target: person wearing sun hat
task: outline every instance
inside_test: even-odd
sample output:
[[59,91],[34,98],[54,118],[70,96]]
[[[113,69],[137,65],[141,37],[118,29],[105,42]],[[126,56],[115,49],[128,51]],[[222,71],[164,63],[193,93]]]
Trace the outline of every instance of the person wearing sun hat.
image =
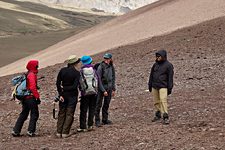
[[[105,53],[103,56],[104,60],[102,61],[98,67],[97,72],[99,79],[99,88],[97,98],[95,114],[95,123],[96,127],[100,127],[102,125],[100,124],[107,125],[112,124],[112,121],[108,119],[109,114],[108,111],[111,99],[111,97],[115,95],[116,88],[115,87],[115,70],[112,59],[112,54],[110,53]],[[102,108],[102,123],[100,123],[100,112]],[[103,101],[104,98],[104,103]],[[103,103],[103,107],[102,105]]]
[[65,138],[71,136],[70,131],[74,118],[74,114],[76,107],[78,99],[78,88],[80,76],[80,72],[78,71],[77,66],[80,61],[80,57],[79,59],[76,55],[70,55],[66,61],[67,65],[67,67],[63,67],[59,72],[57,78],[56,84],[59,97],[60,101],[59,102],[59,110],[57,124],[57,137],[60,137]]
[[[79,117],[80,123],[80,128],[77,129],[78,132],[82,132],[89,131],[93,129],[93,121],[96,103],[96,97],[98,88],[98,79],[97,75],[96,70],[94,70],[92,63],[92,58],[89,56],[82,56],[81,59],[82,65],[80,72],[81,76],[80,81],[80,88],[79,88],[81,92],[80,109],[80,119]],[[88,118],[87,116],[87,111],[88,112]],[[87,123],[86,122],[87,119]]]

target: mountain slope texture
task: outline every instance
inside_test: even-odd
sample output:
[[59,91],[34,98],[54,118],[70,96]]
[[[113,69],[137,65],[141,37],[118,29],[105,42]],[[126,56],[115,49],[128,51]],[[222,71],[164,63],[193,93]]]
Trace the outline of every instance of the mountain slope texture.
[[[20,138],[14,138],[10,134],[17,118],[21,111],[21,105],[16,104],[15,101],[10,101],[11,97],[12,86],[10,81],[15,74],[0,77],[0,130],[1,140],[0,145],[1,149],[30,149],[53,150],[57,149],[112,150],[213,150],[225,150],[225,106],[225,87],[225,53],[224,49],[225,45],[225,12],[223,0],[175,0],[173,1],[161,1],[156,4],[142,8],[138,10],[117,18],[107,23],[95,27],[59,43],[37,54],[13,64],[16,67],[14,71],[25,71],[24,67],[27,60],[35,57],[41,60],[41,65],[48,66],[39,70],[38,77],[46,77],[38,81],[42,103],[39,105],[40,115],[37,126],[37,136],[33,138],[27,137],[28,120],[24,125]],[[66,66],[66,63],[58,63],[72,54],[82,55],[85,54],[92,54],[93,62],[100,62],[103,58],[105,51],[112,53],[116,72],[116,93],[111,102],[109,110],[109,118],[113,121],[113,125],[105,125],[90,132],[80,133],[76,132],[79,125],[80,103],[77,104],[74,120],[71,130],[72,135],[66,139],[60,139],[56,137],[56,125],[57,121],[52,116],[53,101],[55,96],[57,96],[56,84],[56,78],[60,68]],[[172,93],[168,98],[170,122],[170,125],[164,125],[160,122],[151,122],[155,112],[152,94],[148,90],[148,79],[150,70],[155,61],[155,52],[162,48],[166,49],[168,53],[168,60],[174,65],[174,87]],[[0,74],[7,73],[7,68]],[[7,66],[12,69],[12,65]]]
[[117,0],[34,0],[35,2],[48,4],[52,4],[60,6],[79,8],[84,9],[95,11],[100,11],[109,13],[113,13],[118,14],[125,13],[131,10],[133,10],[154,2],[159,1],[157,0]]
[[17,61],[4,67],[0,68],[0,76],[2,76],[10,74],[24,71],[24,66],[26,62],[30,59],[37,59],[41,62],[40,66],[41,68],[63,62],[71,54],[75,54],[79,56],[84,55],[90,55],[94,54],[110,49],[120,46],[128,44],[133,43],[156,36],[169,33],[176,30],[218,17],[225,16],[225,4],[223,0],[197,0],[199,1],[191,0],[162,0],[157,3],[141,8],[119,17],[108,22],[104,24],[99,25],[74,36],[48,48],[45,50],[30,56]]

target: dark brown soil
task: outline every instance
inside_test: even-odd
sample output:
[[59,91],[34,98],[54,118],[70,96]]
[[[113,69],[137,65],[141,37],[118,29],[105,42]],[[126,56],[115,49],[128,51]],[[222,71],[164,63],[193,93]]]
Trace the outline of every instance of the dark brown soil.
[[[95,131],[83,133],[78,133],[66,139],[58,139],[54,136],[56,128],[56,122],[52,117],[52,110],[53,106],[51,103],[56,93],[55,81],[58,71],[64,64],[60,64],[40,70],[39,75],[46,78],[40,81],[42,100],[40,107],[40,117],[38,125],[38,130],[39,136],[32,138],[27,137],[26,135],[20,138],[13,138],[10,133],[21,108],[14,101],[10,101],[10,80],[13,75],[0,78],[1,85],[0,90],[0,100],[1,98],[0,112],[1,126],[0,124],[1,138],[1,148],[4,149],[94,149],[128,149],[165,150],[221,150],[225,149],[225,100],[225,90],[224,86],[225,78],[225,49],[225,18],[220,18],[188,28],[183,29],[167,35],[150,39],[137,44],[120,47],[110,51],[113,55],[116,68],[117,80],[117,94],[112,101],[110,108],[110,118],[114,124],[95,129]],[[174,79],[175,83],[173,93],[168,99],[169,105],[169,112],[171,120],[170,125],[163,125],[160,123],[152,123],[151,120],[154,114],[152,95],[148,92],[146,92],[149,73],[151,67],[154,62],[154,55],[155,51],[164,47],[168,52],[168,59],[173,63],[175,70],[175,74]],[[71,130],[75,131],[78,126],[79,105],[78,103],[73,126]],[[101,60],[102,54],[92,56],[96,62]],[[27,122],[25,123],[22,133],[26,134]]]

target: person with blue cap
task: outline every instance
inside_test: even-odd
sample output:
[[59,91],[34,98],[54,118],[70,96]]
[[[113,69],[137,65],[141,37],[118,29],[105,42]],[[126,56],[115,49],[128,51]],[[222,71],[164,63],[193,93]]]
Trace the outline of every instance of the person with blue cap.
[[[112,124],[112,121],[108,119],[108,111],[112,95],[113,97],[114,95],[116,90],[115,85],[115,69],[113,65],[112,56],[112,54],[111,53],[107,53],[103,55],[104,61],[102,61],[98,67],[97,72],[99,79],[99,89],[97,99],[95,114],[95,123],[96,127],[100,127],[102,125],[100,124],[107,125]],[[102,124],[100,121],[100,112],[102,108]],[[104,103],[103,101],[104,98]],[[103,107],[102,105],[103,102]]]
[[[82,132],[89,131],[93,129],[93,122],[95,109],[96,103],[97,94],[98,88],[98,77],[96,71],[93,67],[92,62],[92,58],[89,56],[82,56],[81,59],[82,65],[80,72],[81,75],[80,82],[81,99],[80,104],[80,119],[79,117],[80,123],[80,128],[77,129],[78,132]],[[87,112],[88,110],[88,120],[86,124]]]

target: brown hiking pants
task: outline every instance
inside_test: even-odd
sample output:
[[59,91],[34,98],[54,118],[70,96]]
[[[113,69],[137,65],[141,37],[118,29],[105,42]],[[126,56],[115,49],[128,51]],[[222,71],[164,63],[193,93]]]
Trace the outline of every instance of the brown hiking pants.
[[64,134],[69,134],[74,118],[74,116],[75,108],[61,108],[59,111],[57,125],[57,133]]

